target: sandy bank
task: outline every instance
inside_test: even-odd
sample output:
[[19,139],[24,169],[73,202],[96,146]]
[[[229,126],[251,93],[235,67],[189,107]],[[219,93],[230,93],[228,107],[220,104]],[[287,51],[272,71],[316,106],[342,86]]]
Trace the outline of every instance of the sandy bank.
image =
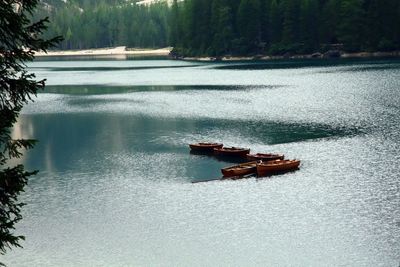
[[81,50],[67,50],[57,51],[39,52],[34,55],[36,56],[41,57],[45,57],[74,56],[116,56],[114,57],[131,55],[134,56],[168,56],[172,48],[170,47],[158,49],[128,49],[124,46],[120,46],[122,47],[108,48],[95,49]]

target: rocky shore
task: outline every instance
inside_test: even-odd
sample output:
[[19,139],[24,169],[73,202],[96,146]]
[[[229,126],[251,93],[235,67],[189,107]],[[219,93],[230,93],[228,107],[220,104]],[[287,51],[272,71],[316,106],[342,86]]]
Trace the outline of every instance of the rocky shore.
[[342,58],[391,58],[400,57],[400,51],[384,52],[367,52],[347,53],[342,51],[336,50],[331,50],[324,53],[302,54],[303,55],[288,54],[277,56],[258,55],[254,56],[227,56],[216,58],[218,57],[188,57],[174,56],[170,55],[171,58],[179,60],[192,61],[200,61],[204,62],[213,61],[222,61],[226,62],[233,61],[243,61],[266,60],[271,60],[294,59],[303,59]]

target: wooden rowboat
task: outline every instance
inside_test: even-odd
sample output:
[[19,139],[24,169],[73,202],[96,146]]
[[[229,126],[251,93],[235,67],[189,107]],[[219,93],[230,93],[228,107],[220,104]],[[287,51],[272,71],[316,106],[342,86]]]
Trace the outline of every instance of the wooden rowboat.
[[267,154],[259,153],[255,154],[246,154],[247,160],[251,161],[260,160],[266,161],[277,160],[282,160],[284,159],[284,155],[282,154]]
[[300,164],[300,160],[273,160],[275,161],[271,161],[261,162],[257,163],[257,175],[260,176],[267,176],[276,173],[291,171],[296,170],[298,169]]
[[251,174],[255,174],[256,172],[257,161],[252,161],[254,162],[249,162],[232,166],[221,169],[221,171],[224,177],[232,177],[243,176]]
[[250,149],[246,148],[230,147],[223,147],[221,148],[214,148],[214,154],[220,156],[239,157],[246,157],[246,155],[250,153]]
[[199,142],[201,143],[189,144],[190,149],[194,151],[197,151],[208,152],[212,153],[214,148],[222,148],[223,146],[223,144],[219,143],[213,143]]

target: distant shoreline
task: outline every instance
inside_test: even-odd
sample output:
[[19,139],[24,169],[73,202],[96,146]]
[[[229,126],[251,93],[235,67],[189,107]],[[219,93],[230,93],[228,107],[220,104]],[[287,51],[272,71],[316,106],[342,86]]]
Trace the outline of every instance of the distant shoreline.
[[340,51],[335,51],[335,53],[330,55],[318,53],[300,55],[292,54],[294,55],[271,56],[266,55],[246,56],[224,56],[219,58],[213,57],[188,57],[171,55],[172,47],[169,47],[157,49],[150,49],[128,48],[124,46],[119,47],[94,49],[78,50],[55,50],[46,52],[39,52],[35,53],[35,57],[43,58],[50,57],[88,57],[92,56],[97,57],[103,57],[120,59],[124,59],[128,56],[149,57],[167,57],[176,60],[206,62],[223,61],[221,62],[240,61],[263,61],[289,59],[318,59],[351,58],[396,58],[400,57],[400,51],[384,52],[367,52],[347,53]]
[[400,51],[393,51],[391,52],[368,52],[346,53],[342,52],[338,53],[333,56],[327,56],[323,54],[319,53],[299,55],[272,56],[263,55],[251,56],[225,56],[220,58],[212,57],[174,57],[178,60],[189,61],[211,62],[218,61],[226,62],[235,61],[264,61],[290,59],[335,59],[361,58],[400,58]]
[[58,51],[54,50],[54,51],[43,52],[43,51],[35,53],[35,57],[54,57],[75,56],[79,57],[92,56],[99,56],[110,57],[123,58],[127,56],[139,56],[143,57],[150,56],[168,56],[172,49],[171,47],[156,49],[129,49],[124,46],[120,46],[122,47],[106,48],[95,49],[77,50],[62,50]]

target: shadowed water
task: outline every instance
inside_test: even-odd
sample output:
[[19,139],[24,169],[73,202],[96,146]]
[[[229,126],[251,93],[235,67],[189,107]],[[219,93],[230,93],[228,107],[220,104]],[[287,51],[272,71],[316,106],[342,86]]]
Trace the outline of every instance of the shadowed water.
[[340,66],[343,67],[343,71],[356,71],[379,70],[397,69],[400,62],[400,59],[389,59],[387,60],[383,59],[379,60],[363,59],[364,58],[356,59],[339,59],[327,59],[323,60],[319,59],[299,59],[281,60],[267,61],[251,62],[249,63],[245,61],[241,62],[235,62],[231,64],[223,64],[215,66],[216,69],[246,70],[269,69],[288,69],[299,68],[322,67],[336,67]]
[[[250,87],[243,85],[216,85],[218,86],[210,85],[170,85],[172,86],[164,85],[160,85],[150,86],[146,85],[140,86],[129,86],[85,85],[54,85],[52,86],[46,86],[45,90],[39,93],[69,94],[72,95],[76,94],[81,95],[91,95],[112,94],[116,94],[138,92],[161,91],[170,91],[193,90],[246,90]],[[271,85],[267,86],[254,86],[251,88],[269,88],[273,89],[282,87],[282,85],[276,86]]]
[[[319,266],[397,266],[400,259],[400,172],[398,168],[400,145],[400,94],[400,64],[396,61],[353,62],[325,61],[310,67],[308,62],[296,62],[284,68],[264,67],[246,63],[246,68],[236,68],[236,64],[215,63],[203,64],[184,62],[155,60],[149,61],[43,61],[31,64],[39,78],[48,78],[49,87],[39,95],[36,102],[25,107],[12,136],[40,139],[38,145],[22,159],[30,169],[40,169],[40,174],[31,178],[23,200],[29,204],[23,210],[24,218],[16,230],[27,237],[23,249],[17,249],[5,256],[3,261],[11,266]],[[303,161],[299,171],[277,176],[230,181],[194,182],[220,178],[220,168],[232,164],[211,156],[190,154],[188,144],[196,141],[218,141],[230,146],[250,147],[253,152],[276,152]],[[92,69],[92,73],[67,69],[82,64]],[[125,69],[106,71],[104,67]]]

